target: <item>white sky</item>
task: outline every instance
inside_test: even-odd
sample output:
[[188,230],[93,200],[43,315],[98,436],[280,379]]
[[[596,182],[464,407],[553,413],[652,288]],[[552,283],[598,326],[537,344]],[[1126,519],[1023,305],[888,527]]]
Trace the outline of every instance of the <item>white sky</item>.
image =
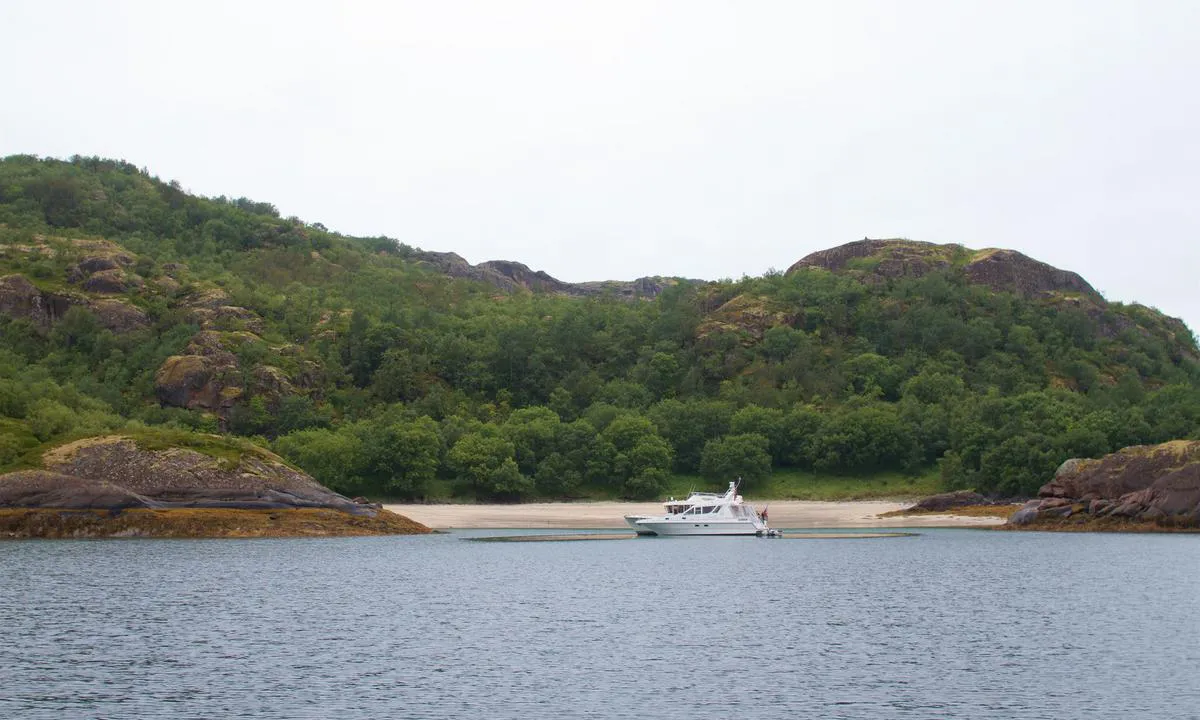
[[6,71],[0,101],[0,154],[97,155],[125,159],[203,195],[247,196],[346,234],[391,236],[422,249],[457,252],[471,261],[514,259],[568,282],[657,275],[714,279],[783,269],[810,252],[870,235],[1011,248],[1084,276],[1111,300],[1149,304],[1200,329],[1200,140],[1200,3],[1193,0],[1039,2],[849,2],[475,0],[408,2],[83,2],[2,0],[0,62]]

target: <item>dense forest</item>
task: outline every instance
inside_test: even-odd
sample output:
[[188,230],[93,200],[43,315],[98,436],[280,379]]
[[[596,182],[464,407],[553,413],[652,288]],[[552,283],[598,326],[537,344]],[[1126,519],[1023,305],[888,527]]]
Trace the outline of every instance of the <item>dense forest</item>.
[[939,473],[944,486],[1007,496],[1032,493],[1069,457],[1095,457],[1125,446],[1200,436],[1200,353],[1186,326],[1147,307],[1108,302],[1077,277],[1014,253],[903,241],[863,242],[815,254],[784,272],[710,282],[664,281],[651,293],[631,297],[616,290],[573,293],[504,286],[448,273],[421,250],[390,238],[350,238],[246,198],[197,197],[126,162],[79,157],[65,161],[15,155],[0,161],[0,471],[21,467],[50,445],[111,431],[153,435],[196,448],[213,432],[264,445],[343,494],[400,499],[448,497],[508,500],[585,497],[654,498],[681,476],[721,483],[739,476],[750,493],[774,472],[803,470],[861,478],[880,472]]

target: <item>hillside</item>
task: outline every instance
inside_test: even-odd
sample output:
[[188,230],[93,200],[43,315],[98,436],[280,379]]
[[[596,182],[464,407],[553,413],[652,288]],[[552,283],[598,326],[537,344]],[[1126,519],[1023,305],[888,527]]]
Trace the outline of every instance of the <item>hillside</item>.
[[715,283],[666,277],[569,285],[511,260],[470,265],[452,253],[429,253],[390,238],[349,238],[249,199],[198,198],[127,163],[91,158],[57,161],[18,156],[0,160],[0,471],[32,466],[43,448],[72,438],[143,428],[251,437],[343,494],[412,499],[449,496],[494,499],[655,496],[674,474],[702,475],[717,483],[740,474],[750,492],[774,471],[864,475],[881,472],[924,473],[938,465],[946,488],[973,488],[997,496],[1031,495],[1069,457],[1097,457],[1123,447],[1195,437],[1200,426],[1200,354],[1188,327],[1150,308],[1107,301],[1082,278],[1011,251],[893,240],[863,240],[809,255],[784,272]]

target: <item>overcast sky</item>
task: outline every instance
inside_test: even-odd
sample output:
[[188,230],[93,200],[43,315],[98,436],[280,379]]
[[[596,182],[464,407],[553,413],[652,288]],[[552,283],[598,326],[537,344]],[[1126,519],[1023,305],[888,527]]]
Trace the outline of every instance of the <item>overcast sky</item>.
[[1149,304],[1200,329],[1200,1],[1058,2],[789,2],[494,0],[399,2],[72,2],[5,0],[0,5],[4,86],[0,99],[0,153],[66,157],[76,153],[125,159],[201,195],[247,196],[346,234],[390,236],[422,249],[457,252],[470,261],[514,259],[568,282],[671,274],[712,280],[782,270],[808,253],[868,236],[1011,248],[1082,275],[1111,300]]

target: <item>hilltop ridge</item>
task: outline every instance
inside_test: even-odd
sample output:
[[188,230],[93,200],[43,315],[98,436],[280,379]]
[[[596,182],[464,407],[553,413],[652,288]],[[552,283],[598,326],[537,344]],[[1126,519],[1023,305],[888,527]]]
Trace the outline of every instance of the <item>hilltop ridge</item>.
[[624,298],[654,299],[666,288],[682,282],[704,282],[673,277],[649,276],[630,281],[610,280],[569,283],[558,280],[543,271],[534,271],[523,263],[505,260],[494,260],[472,265],[456,253],[416,250],[410,255],[413,259],[451,277],[483,281],[506,291],[526,290],[537,292],[547,292],[580,297],[611,295]]
[[984,285],[998,292],[1012,292],[1026,298],[1051,293],[1075,293],[1096,301],[1102,300],[1100,294],[1078,274],[1053,267],[1016,251],[992,248],[972,250],[958,244],[938,244],[902,239],[863,239],[809,254],[788,269],[789,274],[804,268],[821,268],[832,271],[855,270],[864,278],[921,277],[935,269],[959,268],[971,282]]

